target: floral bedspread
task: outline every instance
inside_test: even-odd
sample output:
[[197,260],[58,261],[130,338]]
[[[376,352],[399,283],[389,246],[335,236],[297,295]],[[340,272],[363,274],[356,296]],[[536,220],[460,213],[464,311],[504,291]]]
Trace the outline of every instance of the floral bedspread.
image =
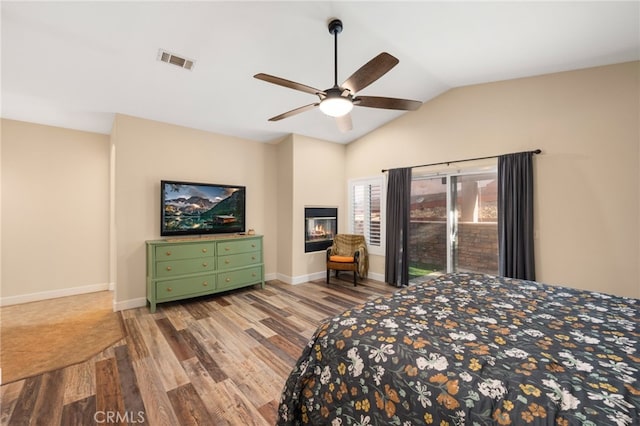
[[640,300],[480,274],[449,274],[402,289],[391,296],[370,301],[329,320],[318,328],[286,382],[279,406],[279,425],[309,424],[326,425],[485,425],[490,424],[547,425],[640,425]]

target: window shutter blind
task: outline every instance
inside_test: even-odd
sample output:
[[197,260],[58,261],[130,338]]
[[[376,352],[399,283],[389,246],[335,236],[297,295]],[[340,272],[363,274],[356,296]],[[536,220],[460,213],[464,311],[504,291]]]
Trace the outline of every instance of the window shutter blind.
[[381,210],[382,184],[375,182],[362,182],[356,183],[352,186],[352,214],[351,221],[354,233],[364,235],[368,246],[381,247]]

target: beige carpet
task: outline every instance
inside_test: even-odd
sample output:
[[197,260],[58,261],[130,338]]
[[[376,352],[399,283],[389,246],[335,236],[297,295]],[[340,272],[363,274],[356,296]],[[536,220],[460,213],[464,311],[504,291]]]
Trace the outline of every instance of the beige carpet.
[[112,293],[108,291],[98,292],[4,307],[0,308],[0,364],[3,384],[18,380],[85,361],[124,337],[120,314],[112,311]]

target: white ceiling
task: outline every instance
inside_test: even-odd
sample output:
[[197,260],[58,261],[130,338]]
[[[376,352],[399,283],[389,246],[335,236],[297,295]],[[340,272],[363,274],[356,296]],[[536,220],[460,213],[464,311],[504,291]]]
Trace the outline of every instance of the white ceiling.
[[[316,101],[315,96],[253,79],[253,74],[264,72],[325,90],[333,85],[333,38],[326,25],[334,17],[341,19],[345,28],[339,36],[339,83],[383,50],[399,58],[400,64],[359,94],[395,97],[427,101],[454,87],[629,61],[640,59],[640,2],[591,1],[587,2],[486,2],[482,1],[400,2],[241,2],[2,2],[1,90],[2,117],[109,134],[115,112],[263,142],[276,141],[287,134],[295,133],[345,144],[398,117],[402,112],[356,107],[352,113],[354,130],[341,134],[333,121],[316,109],[274,123],[267,118]],[[196,60],[192,72],[156,60],[159,48]]]

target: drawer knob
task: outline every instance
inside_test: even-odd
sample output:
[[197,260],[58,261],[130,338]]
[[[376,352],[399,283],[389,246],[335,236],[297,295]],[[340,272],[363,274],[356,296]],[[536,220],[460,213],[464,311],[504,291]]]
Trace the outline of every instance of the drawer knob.
[[171,286],[170,288],[169,286],[166,290],[167,292],[171,292],[172,290]]
[[203,262],[202,265],[203,267],[207,267],[208,265],[208,263],[207,262]]
[[166,269],[167,271],[171,271],[172,269],[172,267],[171,266],[167,266]]
[[226,278],[225,281],[225,282],[229,282],[232,280],[230,278]]
[[229,251],[231,249],[229,247],[225,247],[225,251]]
[[171,251],[167,251],[166,254],[166,256],[170,256],[172,254]]
[[252,277],[256,277],[256,273],[252,273]]
[[207,248],[203,248],[202,251],[203,253],[207,253]]
[[254,256],[253,255],[251,259],[253,260],[256,260],[256,257]]
[[254,248],[257,246],[254,244],[252,244],[251,247]]
[[230,263],[229,260],[225,260],[225,264],[229,264]]
[[206,281],[205,281],[201,284],[205,287],[209,286],[208,285],[208,282]]

